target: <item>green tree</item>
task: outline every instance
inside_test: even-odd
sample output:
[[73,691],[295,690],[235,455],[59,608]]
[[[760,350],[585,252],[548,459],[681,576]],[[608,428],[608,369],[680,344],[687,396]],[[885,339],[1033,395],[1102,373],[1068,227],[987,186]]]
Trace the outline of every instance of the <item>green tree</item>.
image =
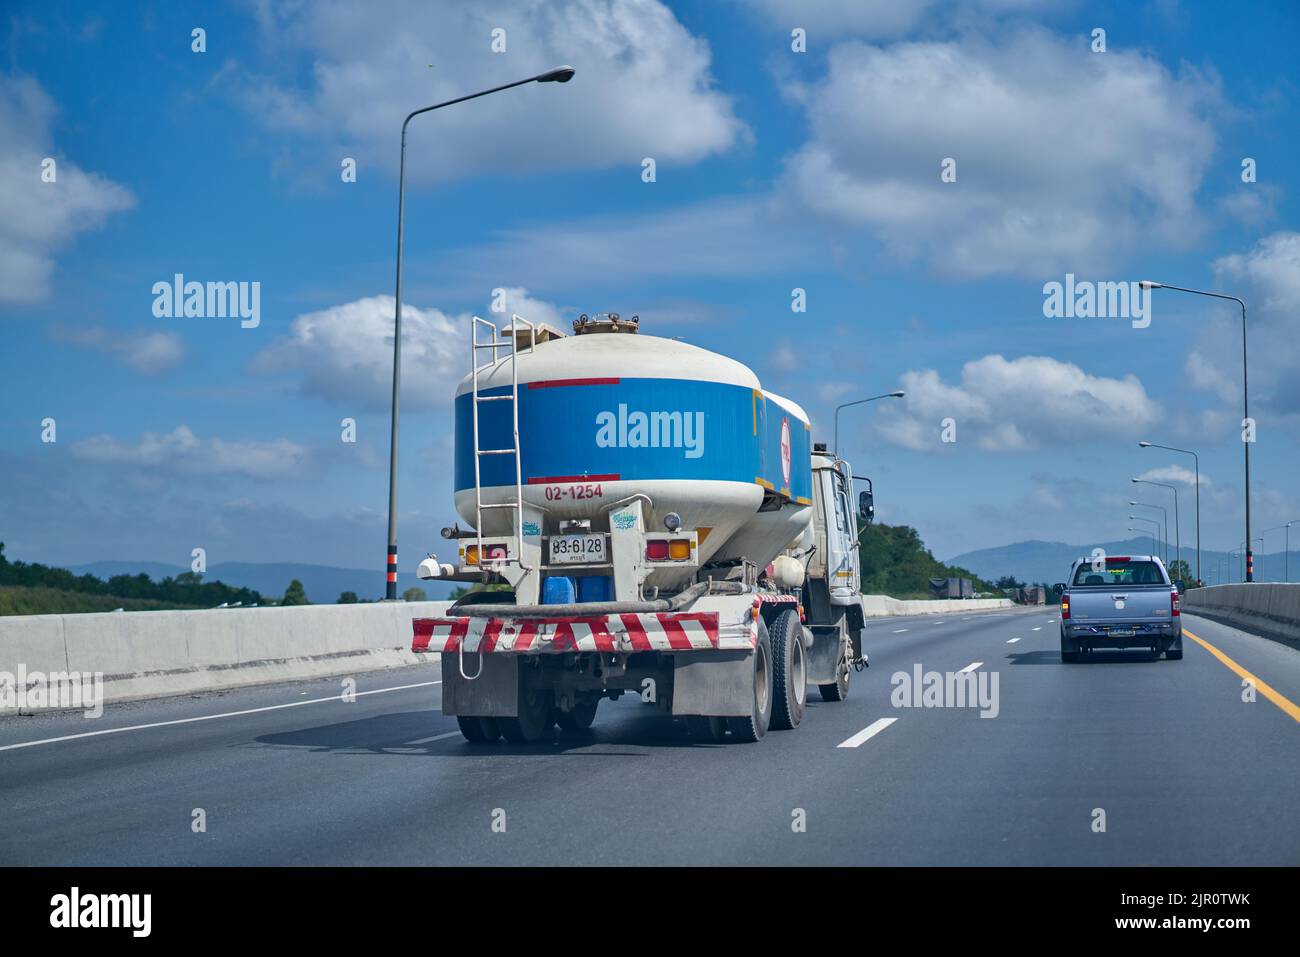
[[349,604],[358,603],[358,597],[356,593],[352,591],[343,591],[340,595],[337,601],[338,604]]
[[285,592],[280,604],[286,606],[295,605],[307,605],[309,602],[303,585],[299,580],[295,579],[290,582]]
[[1185,560],[1179,559],[1169,563],[1168,572],[1170,579],[1176,581],[1182,579],[1189,588],[1195,584],[1190,566]]
[[404,591],[402,595],[403,600],[409,602],[421,602],[428,601],[427,594],[422,588],[416,587],[411,587]]

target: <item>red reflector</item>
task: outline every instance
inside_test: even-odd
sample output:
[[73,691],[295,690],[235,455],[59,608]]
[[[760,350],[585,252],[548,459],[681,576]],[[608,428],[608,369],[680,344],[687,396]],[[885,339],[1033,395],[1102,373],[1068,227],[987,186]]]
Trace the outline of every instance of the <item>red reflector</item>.
[[663,561],[668,559],[669,555],[669,545],[668,540],[658,539],[648,539],[646,545],[646,559],[653,561]]

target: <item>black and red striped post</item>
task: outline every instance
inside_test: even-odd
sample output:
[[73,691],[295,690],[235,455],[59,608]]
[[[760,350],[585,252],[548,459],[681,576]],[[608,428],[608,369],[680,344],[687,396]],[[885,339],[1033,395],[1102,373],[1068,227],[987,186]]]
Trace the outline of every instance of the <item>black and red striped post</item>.
[[396,600],[397,596],[396,592],[397,584],[397,549],[395,545],[389,545],[387,557],[387,573],[386,600]]

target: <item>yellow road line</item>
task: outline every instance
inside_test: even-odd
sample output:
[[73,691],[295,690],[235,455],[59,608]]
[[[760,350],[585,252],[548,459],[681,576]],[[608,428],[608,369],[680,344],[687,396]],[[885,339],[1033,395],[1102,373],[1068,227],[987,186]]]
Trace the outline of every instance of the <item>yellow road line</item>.
[[1206,649],[1228,668],[1241,677],[1250,681],[1261,694],[1296,721],[1300,723],[1300,707],[1243,667],[1213,645],[1184,628],[1182,634],[1189,637]]

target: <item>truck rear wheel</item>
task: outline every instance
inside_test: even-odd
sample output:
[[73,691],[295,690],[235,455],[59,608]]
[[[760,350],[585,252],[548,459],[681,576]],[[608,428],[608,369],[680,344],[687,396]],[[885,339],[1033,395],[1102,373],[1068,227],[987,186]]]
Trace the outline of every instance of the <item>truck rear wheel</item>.
[[600,699],[593,696],[579,700],[570,712],[556,711],[556,722],[562,730],[571,732],[587,730],[592,726]]
[[727,728],[727,720],[721,717],[692,715],[687,717],[687,723],[689,732],[692,737],[704,743],[720,743],[724,741]]
[[549,733],[555,722],[552,707],[551,694],[541,689],[526,687],[524,674],[521,669],[518,697],[517,717],[496,719],[502,735],[511,743],[530,743],[540,740]]
[[770,631],[774,677],[773,706],[771,727],[778,730],[786,730],[798,727],[802,719],[806,703],[807,669],[803,632],[797,612],[791,609],[781,612],[774,620]]
[[736,741],[756,742],[766,734],[771,721],[773,702],[773,677],[771,641],[765,623],[759,618],[758,627],[758,637],[752,658],[754,692],[750,716],[727,718],[727,724]]
[[457,720],[459,728],[466,740],[472,743],[491,743],[496,741],[501,735],[495,718],[487,717],[458,715]]
[[832,683],[818,685],[823,702],[836,702],[843,701],[847,698],[849,690],[851,669],[847,651],[842,645],[841,656],[837,664],[836,681]]

